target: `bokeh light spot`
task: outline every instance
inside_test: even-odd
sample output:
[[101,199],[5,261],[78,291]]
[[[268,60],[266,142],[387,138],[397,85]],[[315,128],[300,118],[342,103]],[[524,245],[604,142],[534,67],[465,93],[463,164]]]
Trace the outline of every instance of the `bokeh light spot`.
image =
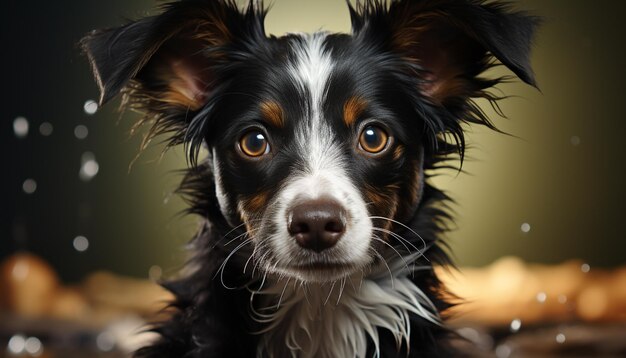
[[157,265],[154,265],[149,268],[149,270],[148,275],[150,280],[155,281],[157,281],[161,279],[162,275],[162,269],[161,267]]
[[73,245],[76,251],[82,252],[86,251],[89,247],[89,242],[87,238],[83,236],[76,236],[73,241]]
[[581,271],[584,273],[588,273],[590,270],[591,269],[589,264],[585,263],[581,265]]
[[540,303],[545,303],[547,299],[547,294],[544,292],[538,292],[536,296],[536,300]]
[[24,138],[28,135],[29,129],[29,124],[28,120],[24,117],[16,117],[13,122],[13,126],[14,134],[19,138]]
[[497,358],[507,358],[511,355],[512,351],[511,347],[505,344],[502,344],[497,347],[495,351],[496,355]]
[[115,347],[116,341],[114,336],[110,333],[105,331],[99,334],[96,339],[96,344],[99,350],[106,352],[112,351]]
[[36,356],[40,355],[42,353],[43,347],[41,341],[36,337],[30,337],[26,339],[25,344],[25,351],[31,355]]
[[31,178],[28,178],[23,182],[22,187],[23,191],[27,194],[32,194],[36,191],[37,187],[37,184],[35,180]]
[[13,336],[9,340],[7,348],[9,352],[16,355],[19,354],[23,353],[25,348],[26,342],[26,340],[24,336],[18,334]]
[[13,267],[11,273],[13,280],[17,281],[21,281],[25,280],[28,275],[29,271],[29,265],[27,261],[23,259],[22,259],[18,261],[17,261]]
[[84,125],[77,125],[74,130],[74,134],[76,138],[81,140],[86,138],[88,135],[88,128]]
[[88,181],[95,177],[99,171],[99,166],[98,162],[93,159],[89,159],[82,164],[79,173],[79,178],[83,181]]
[[84,107],[83,108],[85,113],[89,115],[92,115],[96,113],[98,109],[98,103],[93,100],[88,100],[84,103]]
[[510,324],[510,331],[514,333],[519,331],[521,327],[522,323],[521,320],[516,318],[517,319],[513,319]]

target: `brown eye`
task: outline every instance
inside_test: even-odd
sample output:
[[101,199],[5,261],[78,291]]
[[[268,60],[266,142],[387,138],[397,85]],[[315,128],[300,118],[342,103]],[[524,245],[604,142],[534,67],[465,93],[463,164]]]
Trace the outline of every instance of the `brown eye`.
[[247,133],[240,139],[239,144],[242,152],[246,155],[252,157],[259,157],[265,154],[269,153],[270,147],[268,142],[264,134],[258,130],[254,130]]
[[361,149],[367,152],[375,154],[380,152],[386,148],[389,138],[388,134],[384,130],[377,126],[371,125],[367,125],[363,130],[360,135],[359,140],[359,145]]

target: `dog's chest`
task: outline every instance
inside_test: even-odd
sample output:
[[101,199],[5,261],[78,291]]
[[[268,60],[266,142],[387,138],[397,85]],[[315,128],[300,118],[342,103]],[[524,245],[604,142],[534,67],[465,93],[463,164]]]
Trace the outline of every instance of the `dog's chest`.
[[356,275],[333,283],[319,284],[304,284],[285,279],[274,281],[261,291],[255,294],[255,301],[259,302],[253,314],[255,319],[264,325],[258,351],[258,357],[297,357],[301,358],[318,357],[366,357],[368,342],[372,343],[377,354],[379,345],[378,329],[385,329],[392,333],[397,345],[408,344],[410,331],[410,315],[418,315],[438,325],[439,321],[436,311],[426,296],[409,278],[411,270],[405,265],[403,260],[389,263],[389,271],[386,266],[371,272],[366,278]]

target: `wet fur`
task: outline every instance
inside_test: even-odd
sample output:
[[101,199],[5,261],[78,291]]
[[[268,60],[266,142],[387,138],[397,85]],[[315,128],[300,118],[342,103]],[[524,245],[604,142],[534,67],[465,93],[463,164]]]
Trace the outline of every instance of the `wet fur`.
[[[421,268],[408,274],[399,268],[404,283],[422,293],[425,307],[434,306],[433,316],[409,310],[399,316],[384,315],[389,322],[406,321],[408,326],[395,332],[376,324],[376,334],[360,335],[365,344],[354,349],[354,354],[366,352],[365,356],[398,357],[451,356],[451,333],[437,321],[445,318],[450,298],[431,267],[450,264],[441,236],[451,218],[448,208],[449,198],[429,181],[457,153],[462,161],[465,145],[462,124],[472,123],[494,127],[471,98],[498,99],[487,91],[503,79],[486,79],[478,76],[494,64],[494,56],[522,80],[535,86],[528,56],[533,32],[539,20],[504,5],[474,0],[444,0],[364,1],[350,8],[353,34],[287,35],[279,38],[266,36],[263,23],[266,10],[252,2],[243,11],[231,0],[185,0],[163,5],[163,13],[113,29],[94,31],[82,41],[105,102],[122,92],[126,105],[142,111],[151,128],[146,141],[158,134],[168,134],[171,145],[184,144],[188,150],[190,166],[178,191],[189,201],[189,213],[200,216],[201,228],[188,247],[192,255],[183,276],[164,285],[176,295],[172,318],[153,327],[162,337],[155,343],[139,350],[135,357],[229,357],[284,356],[279,348],[290,325],[278,323],[280,307],[271,315],[274,326],[267,335],[268,324],[253,314],[278,299],[254,300],[253,295],[276,290],[286,278],[268,273],[262,257],[251,257],[257,248],[251,241],[266,210],[274,210],[276,196],[293,175],[303,145],[289,136],[298,124],[290,118],[304,118],[319,110],[337,134],[337,157],[351,158],[344,171],[368,201],[368,209],[379,240],[372,243],[374,252],[397,253],[391,265],[408,258],[407,266]],[[325,53],[332,61],[323,101],[285,75],[297,61],[295,48],[309,46],[316,36],[322,37]],[[252,165],[232,154],[232,144],[241,132],[265,115],[274,125],[271,129],[281,150],[268,165]],[[364,118],[386,118],[397,143],[395,150],[374,161],[350,155],[353,127]],[[379,255],[362,274],[380,271],[389,255]],[[287,308],[304,304],[291,300],[300,293],[287,291]],[[204,159],[197,154],[204,145],[210,154]],[[257,96],[237,95],[246,91]],[[354,327],[367,327],[354,321]],[[379,285],[388,288],[390,281]]]

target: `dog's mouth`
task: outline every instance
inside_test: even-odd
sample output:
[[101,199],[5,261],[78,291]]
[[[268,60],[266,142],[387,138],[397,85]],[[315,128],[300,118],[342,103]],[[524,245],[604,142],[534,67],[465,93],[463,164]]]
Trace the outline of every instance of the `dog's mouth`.
[[346,268],[352,266],[352,265],[344,263],[322,262],[314,262],[316,263],[311,263],[299,265],[292,265],[288,268],[298,270],[314,271],[317,270],[322,271],[326,271],[341,270]]
[[299,264],[293,264],[286,267],[286,269],[295,273],[301,277],[306,277],[312,281],[327,281],[331,279],[341,278],[342,277],[350,274],[356,271],[357,267],[354,263],[344,262],[334,262],[321,261],[317,262],[310,262]]
[[368,267],[371,262],[369,258],[361,258],[354,260],[339,259],[333,255],[321,254],[302,253],[294,255],[287,261],[284,257],[260,254],[262,262],[261,265],[268,273],[277,275],[283,277],[290,277],[305,282],[316,282],[320,283],[334,281],[338,280],[351,275]]
[[307,282],[318,282],[320,283],[339,280],[352,274],[359,270],[359,265],[351,263],[318,262],[317,262],[313,263],[297,264],[282,267],[276,267],[275,270],[279,275],[283,275],[291,277]]

